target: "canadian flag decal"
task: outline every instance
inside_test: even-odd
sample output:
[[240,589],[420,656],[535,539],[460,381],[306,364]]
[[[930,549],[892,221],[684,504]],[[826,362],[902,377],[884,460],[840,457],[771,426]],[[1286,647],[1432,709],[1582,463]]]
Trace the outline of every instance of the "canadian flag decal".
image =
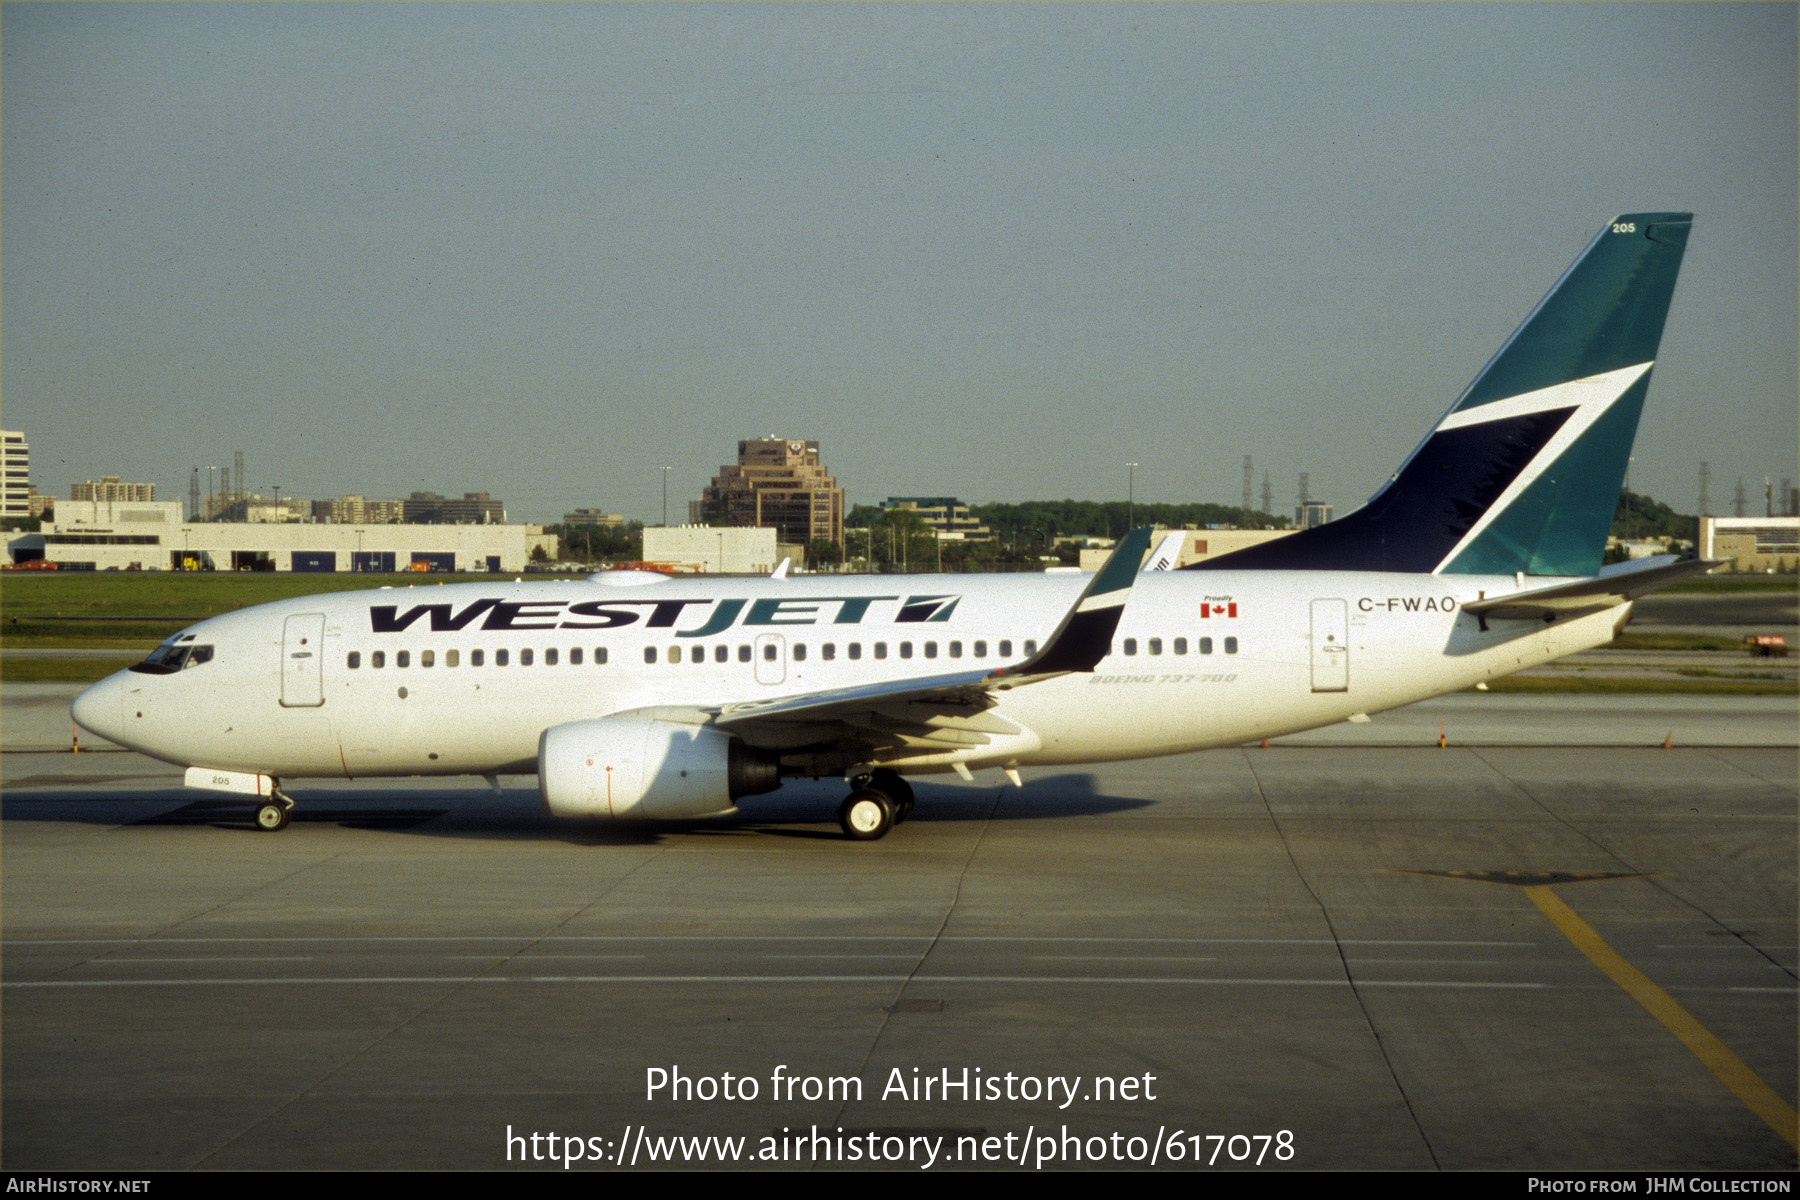
[[1203,620],[1215,616],[1234,618],[1238,616],[1238,607],[1235,601],[1221,601],[1219,602],[1203,602],[1200,607],[1200,615]]

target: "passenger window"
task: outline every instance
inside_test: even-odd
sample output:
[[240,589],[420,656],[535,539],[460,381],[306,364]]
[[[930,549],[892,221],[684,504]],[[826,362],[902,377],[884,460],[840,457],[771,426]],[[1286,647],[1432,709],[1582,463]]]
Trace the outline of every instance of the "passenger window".
[[671,646],[667,653],[667,661],[673,664],[682,662],[682,651],[680,646]]
[[873,646],[873,657],[876,659],[885,659],[887,656],[887,646],[885,642],[876,642]]
[[929,641],[924,644],[924,654],[926,658],[936,658],[938,655],[938,644],[934,641]]
[[1001,657],[1011,657],[1013,652],[1011,640],[1000,640],[998,647],[998,652]]
[[1037,642],[1032,639],[1027,639],[1024,643],[1024,654],[1028,657],[1035,654],[1038,648]]
[[973,656],[977,658],[985,658],[988,652],[987,643],[983,640],[978,640],[973,643]]
[[862,656],[862,648],[860,643],[851,643],[848,647],[848,657],[852,660],[860,660]]
[[752,661],[752,654],[750,645],[739,645],[737,652],[737,661],[746,663]]
[[431,650],[423,650],[420,655],[420,664],[421,668],[429,668],[435,666],[435,653]]
[[454,668],[458,666],[460,657],[459,651],[455,649],[451,649],[446,652],[445,659],[445,664],[447,668]]
[[570,665],[578,666],[583,664],[583,648],[575,647],[569,649],[569,661]]
[[724,644],[719,644],[714,647],[713,655],[715,663],[725,663],[729,661],[730,656],[729,647]]
[[1148,653],[1153,656],[1158,656],[1162,654],[1162,640],[1159,638],[1150,638],[1148,641]]
[[1209,655],[1213,653],[1213,646],[1212,639],[1208,637],[1203,637],[1198,640],[1199,653],[1203,655]]
[[385,666],[385,652],[381,651],[374,651],[371,655],[371,669],[378,669]]
[[807,655],[805,643],[795,643],[792,648],[792,656],[795,661],[804,661]]
[[1173,640],[1173,653],[1177,655],[1186,655],[1188,648],[1187,639],[1178,637]]
[[509,650],[502,648],[496,650],[494,661],[497,667],[506,667],[509,663]]
[[826,661],[831,661],[835,659],[835,644],[831,643],[825,643],[821,645],[821,658]]
[[485,651],[481,649],[472,649],[470,655],[470,663],[471,667],[480,667],[484,665],[485,657]]
[[349,669],[359,669],[361,665],[361,656],[360,652],[351,651],[347,656],[346,664]]
[[555,648],[546,648],[544,659],[544,665],[549,666],[553,666],[558,665],[558,657],[559,651]]
[[1135,656],[1137,652],[1137,641],[1133,638],[1127,638],[1123,640],[1123,654],[1127,656]]
[[1227,654],[1234,654],[1238,653],[1238,639],[1234,637],[1229,637],[1224,639],[1224,652]]
[[519,657],[521,667],[527,667],[533,665],[534,659],[534,649],[527,647],[522,649]]
[[595,665],[605,665],[608,661],[608,653],[606,647],[596,647],[594,651],[594,659]]
[[958,658],[962,657],[963,649],[963,644],[959,641],[951,641],[948,645],[948,653],[951,658]]
[[410,664],[410,652],[405,650],[397,652],[395,658],[395,664],[397,668],[407,668]]
[[909,641],[904,641],[899,644],[899,654],[902,659],[909,659],[913,657],[913,644]]
[[655,646],[647,646],[644,650],[643,655],[645,664],[655,664],[658,658]]
[[775,643],[771,642],[763,645],[763,660],[772,662],[777,660],[778,654],[778,649]]

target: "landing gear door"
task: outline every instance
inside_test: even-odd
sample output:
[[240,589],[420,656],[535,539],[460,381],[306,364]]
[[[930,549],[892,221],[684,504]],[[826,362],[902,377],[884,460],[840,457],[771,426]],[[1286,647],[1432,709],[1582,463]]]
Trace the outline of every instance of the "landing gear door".
[[1311,604],[1311,664],[1312,692],[1342,692],[1348,690],[1348,620],[1347,601],[1340,599],[1315,599]]
[[283,625],[281,705],[285,707],[314,707],[323,705],[322,672],[322,655],[325,620],[324,614],[302,614],[288,617]]

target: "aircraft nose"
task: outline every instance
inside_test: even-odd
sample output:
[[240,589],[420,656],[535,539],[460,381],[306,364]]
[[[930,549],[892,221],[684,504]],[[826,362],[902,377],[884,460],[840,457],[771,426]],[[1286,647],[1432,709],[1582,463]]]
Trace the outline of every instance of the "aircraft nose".
[[71,716],[78,725],[96,734],[114,741],[122,741],[124,685],[115,675],[90,686],[76,696],[71,705]]

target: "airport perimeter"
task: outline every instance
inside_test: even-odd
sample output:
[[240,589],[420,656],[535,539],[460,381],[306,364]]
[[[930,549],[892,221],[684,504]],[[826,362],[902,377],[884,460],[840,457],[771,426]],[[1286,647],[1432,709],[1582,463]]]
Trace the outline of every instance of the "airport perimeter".
[[1682,1170],[1791,1168],[1796,1072],[1796,758],[1793,701],[1775,698],[1455,696],[1290,743],[1025,775],[1025,788],[924,781],[915,817],[879,843],[847,843],[833,821],[838,785],[791,784],[723,821],[595,828],[544,817],[529,778],[505,778],[503,790],[410,782],[301,784],[293,827],[275,836],[251,830],[246,806],[180,789],[177,769],[125,752],[54,753],[55,696],[20,685],[6,689],[3,1165],[14,1170],[345,1168],[606,1169],[674,1163],[768,1167]]

